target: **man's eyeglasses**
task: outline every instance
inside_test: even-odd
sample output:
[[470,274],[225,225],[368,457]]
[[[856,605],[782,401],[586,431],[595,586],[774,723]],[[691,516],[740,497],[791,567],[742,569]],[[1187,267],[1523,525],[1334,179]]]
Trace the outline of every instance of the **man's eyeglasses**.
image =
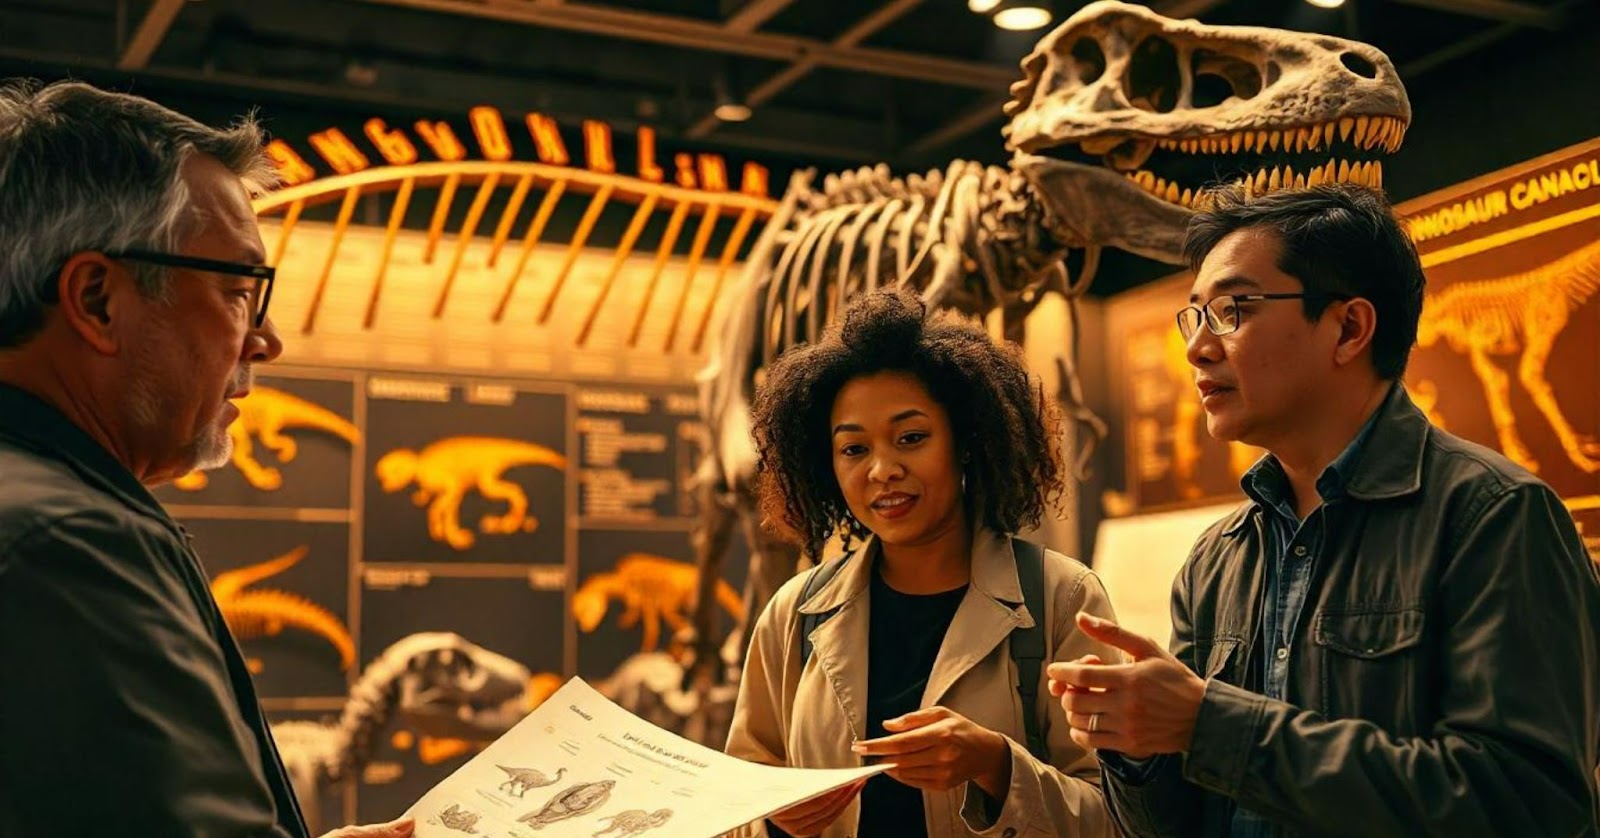
[[260,328],[264,325],[276,272],[275,267],[230,262],[134,249],[105,253],[109,257],[171,267],[184,268],[233,276],[249,277],[257,280],[252,293],[251,304],[254,328]]
[[1214,335],[1223,336],[1236,331],[1240,322],[1239,304],[1244,303],[1272,300],[1303,299],[1342,301],[1352,299],[1349,295],[1313,292],[1309,293],[1274,293],[1223,295],[1211,299],[1202,306],[1190,305],[1177,312],[1176,319],[1179,332],[1186,341],[1192,338],[1203,322]]

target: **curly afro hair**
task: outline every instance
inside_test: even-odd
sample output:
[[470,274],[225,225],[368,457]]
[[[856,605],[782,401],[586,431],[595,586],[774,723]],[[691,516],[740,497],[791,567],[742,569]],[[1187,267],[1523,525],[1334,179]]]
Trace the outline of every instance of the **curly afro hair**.
[[774,361],[753,403],[753,433],[760,457],[758,471],[762,511],[769,524],[782,524],[812,557],[819,557],[829,537],[842,532],[847,548],[869,533],[850,513],[833,471],[829,420],[837,393],[852,379],[881,372],[910,373],[947,412],[964,466],[968,519],[996,532],[1013,533],[1038,525],[1046,506],[1061,513],[1065,494],[1064,466],[1057,441],[1061,432],[1059,412],[1029,375],[1018,348],[994,342],[982,328],[949,314],[930,314],[914,291],[887,288],[856,298],[816,344],[795,347]]

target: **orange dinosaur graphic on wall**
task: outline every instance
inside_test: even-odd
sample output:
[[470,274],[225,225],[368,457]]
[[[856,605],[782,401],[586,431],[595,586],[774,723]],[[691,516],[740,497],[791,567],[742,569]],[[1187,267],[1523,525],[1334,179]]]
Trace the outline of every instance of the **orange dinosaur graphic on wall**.
[[[273,559],[218,574],[209,587],[231,633],[240,641],[263,636],[276,636],[286,627],[307,631],[325,639],[339,652],[341,669],[348,670],[354,665],[356,655],[353,639],[339,618],[327,609],[299,595],[275,589],[250,589],[251,585],[282,573],[300,562],[308,552],[308,547],[301,546]],[[259,674],[262,666],[258,658],[247,661],[252,673]]]
[[[245,397],[234,402],[240,412],[239,417],[229,425],[228,432],[233,444],[231,463],[255,489],[272,492],[282,486],[282,476],[277,468],[262,465],[255,457],[252,438],[259,439],[262,446],[274,452],[281,463],[293,462],[298,451],[296,441],[284,433],[294,429],[310,429],[332,434],[353,445],[359,441],[359,432],[352,423],[330,410],[281,390],[258,385]],[[177,488],[189,491],[200,490],[208,484],[208,478],[203,472],[193,471],[173,482]]]
[[[574,617],[584,632],[593,632],[603,619],[612,600],[619,601],[624,608],[617,625],[627,630],[643,620],[642,652],[651,652],[658,648],[662,620],[675,632],[688,628],[686,616],[692,606],[697,586],[698,572],[693,564],[645,553],[631,553],[622,557],[611,572],[596,573],[588,578],[572,597],[571,606]],[[736,620],[743,612],[743,598],[720,578],[716,587],[717,603]]]
[[1578,434],[1566,417],[1544,372],[1555,342],[1575,311],[1600,289],[1600,242],[1594,242],[1531,270],[1505,276],[1454,283],[1426,296],[1418,330],[1418,346],[1429,347],[1442,340],[1454,352],[1465,354],[1482,385],[1503,454],[1535,473],[1540,467],[1520,436],[1510,402],[1510,375],[1494,362],[1497,357],[1516,357],[1518,379],[1552,429],[1569,461],[1587,473],[1600,472],[1600,446],[1590,437]]
[[566,468],[565,457],[545,447],[520,440],[473,436],[443,438],[417,451],[400,448],[389,452],[379,459],[374,470],[384,492],[395,493],[415,483],[418,487],[411,497],[417,506],[427,506],[429,537],[459,550],[469,549],[475,542],[474,534],[460,526],[460,503],[467,493],[475,491],[485,498],[507,502],[507,512],[501,516],[487,515],[478,522],[481,533],[500,534],[535,531],[538,519],[528,514],[528,498],[520,486],[503,478],[504,471],[519,466],[546,466],[558,469]]

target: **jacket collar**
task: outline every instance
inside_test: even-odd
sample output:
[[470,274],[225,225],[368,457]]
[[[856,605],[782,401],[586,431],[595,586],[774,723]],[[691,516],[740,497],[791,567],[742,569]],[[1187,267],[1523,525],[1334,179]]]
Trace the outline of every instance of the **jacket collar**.
[[[971,575],[970,588],[991,599],[1014,606],[1021,604],[1023,598],[1010,538],[979,526],[974,533],[971,555]],[[847,562],[824,586],[798,607],[799,612],[807,614],[825,613],[834,610],[859,597],[869,588],[874,565],[881,552],[881,545],[876,536],[869,536],[861,547],[836,560]]]
[[[1011,542],[1006,536],[979,528],[974,532],[971,578],[967,591],[945,635],[931,671],[920,707],[935,705],[961,677],[989,655],[1017,627],[1032,627],[1044,615],[1031,615],[1020,605],[1022,598]],[[857,739],[866,736],[867,667],[861,665],[870,627],[869,586],[881,545],[871,536],[862,547],[837,560],[847,562],[830,581],[797,608],[801,614],[837,612],[812,633],[813,652]]]
[[[1400,382],[1396,382],[1378,408],[1358,454],[1343,471],[1345,495],[1363,501],[1391,499],[1409,495],[1421,490],[1424,453],[1432,426],[1411,400]],[[1225,535],[1236,535],[1256,515],[1264,511],[1259,501],[1253,498],[1251,502],[1223,531]]]
[[1410,399],[1402,384],[1396,382],[1379,410],[1379,415],[1362,455],[1351,471],[1346,491],[1350,496],[1362,500],[1375,500],[1395,498],[1416,493],[1421,490],[1425,451],[1432,428],[1426,417]]
[[55,460],[68,466],[87,483],[114,497],[132,509],[161,519],[171,521],[159,502],[122,463],[78,426],[69,421],[60,411],[31,393],[11,385],[0,383],[0,437],[30,450],[39,456]]

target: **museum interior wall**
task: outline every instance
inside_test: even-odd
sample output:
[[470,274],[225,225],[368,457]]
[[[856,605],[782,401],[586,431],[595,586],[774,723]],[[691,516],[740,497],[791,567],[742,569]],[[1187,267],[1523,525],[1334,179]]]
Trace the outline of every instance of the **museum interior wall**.
[[[691,480],[710,442],[696,383],[744,264],[802,159],[751,159],[700,149],[657,148],[653,135],[596,124],[544,125],[523,113],[419,114],[359,112],[276,101],[265,111],[289,185],[257,202],[265,240],[279,271],[271,311],[288,347],[282,362],[261,370],[232,432],[237,445],[230,465],[162,489],[159,496],[192,533],[274,720],[332,721],[383,650],[418,632],[450,631],[529,668],[534,701],[574,675],[618,690],[679,672],[666,662],[695,598],[693,529],[702,511]],[[1452,64],[1411,85],[1415,121],[1384,177],[1419,245],[1430,281],[1421,337],[1405,385],[1444,428],[1507,453],[1556,487],[1600,550],[1600,405],[1594,373],[1600,352],[1600,146],[1600,55],[1589,38],[1538,32],[1548,48],[1518,48],[1515,61]],[[1240,498],[1237,477],[1260,452],[1209,438],[1171,317],[1187,295],[1188,277],[1108,259],[1101,280],[1120,294],[1043,300],[1026,320],[1026,355],[1054,396],[1054,357],[1071,347],[1089,407],[1107,423],[1065,519],[1046,521],[1038,539],[1094,563],[1129,626],[1162,638],[1169,581],[1197,532]],[[324,809],[352,823],[386,820],[463,762],[480,745],[465,737],[429,737],[386,719],[370,757],[350,781],[324,791]],[[737,533],[716,592],[724,632],[741,610],[748,547]],[[257,104],[189,91],[161,98],[159,85],[145,93],[218,120]],[[1074,454],[1090,441],[1075,433],[1061,443]],[[693,698],[662,681],[655,694]]]

